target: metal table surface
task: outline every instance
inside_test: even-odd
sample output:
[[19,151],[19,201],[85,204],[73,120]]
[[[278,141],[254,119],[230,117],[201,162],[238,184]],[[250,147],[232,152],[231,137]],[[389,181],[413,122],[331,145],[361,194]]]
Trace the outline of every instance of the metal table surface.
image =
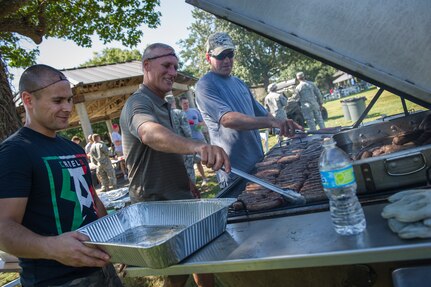
[[431,258],[431,239],[413,239],[405,240],[401,239],[388,228],[387,221],[381,217],[380,213],[385,204],[377,204],[364,207],[367,224],[367,228],[362,234],[354,236],[339,236],[332,228],[329,211],[238,223],[228,224],[226,232],[179,264],[163,269],[155,269],[139,267],[127,267],[127,276],[168,275],[212,272],[210,273],[283,269],[342,265],[426,259]]

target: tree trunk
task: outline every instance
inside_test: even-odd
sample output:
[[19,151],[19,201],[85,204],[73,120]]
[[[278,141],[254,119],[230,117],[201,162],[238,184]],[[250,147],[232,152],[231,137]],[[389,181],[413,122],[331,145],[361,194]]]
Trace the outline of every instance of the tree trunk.
[[13,96],[8,79],[7,74],[7,68],[0,53],[0,143],[22,126],[20,119],[13,101]]

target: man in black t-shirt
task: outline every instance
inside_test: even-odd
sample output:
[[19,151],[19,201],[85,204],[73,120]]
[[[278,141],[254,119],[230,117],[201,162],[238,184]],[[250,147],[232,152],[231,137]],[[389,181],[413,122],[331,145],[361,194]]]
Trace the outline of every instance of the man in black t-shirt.
[[75,230],[105,215],[106,210],[97,195],[91,181],[91,175],[85,151],[79,145],[57,135],[56,131],[67,127],[73,104],[70,83],[62,73],[47,65],[33,65],[23,72],[19,85],[21,97],[26,113],[26,123],[21,129],[0,144],[0,219],[0,249],[19,257],[21,269],[21,284],[25,286],[69,286],[73,283],[77,286],[123,286],[109,260],[110,256],[101,250],[84,246],[83,241],[89,240],[88,236],[80,233]]

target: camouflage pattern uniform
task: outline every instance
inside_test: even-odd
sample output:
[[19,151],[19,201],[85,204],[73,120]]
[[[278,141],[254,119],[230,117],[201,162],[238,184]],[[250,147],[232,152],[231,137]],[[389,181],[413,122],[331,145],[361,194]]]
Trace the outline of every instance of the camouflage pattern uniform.
[[112,264],[108,264],[108,265],[104,267],[99,271],[93,273],[88,276],[75,279],[61,285],[54,285],[60,287],[79,287],[83,286],[90,287],[120,287],[124,286],[116,273],[115,269]]
[[287,119],[285,108],[287,104],[287,99],[282,95],[278,93],[274,92],[270,92],[265,98],[264,100],[264,104],[266,108],[275,118],[280,119]]
[[[276,84],[271,84],[268,88],[268,95],[265,97],[264,102],[264,106],[269,113],[274,117],[278,119],[286,120],[287,118],[286,110],[285,109],[287,105],[287,99],[281,94],[276,92],[277,86]],[[277,128],[273,128],[272,131],[273,134],[279,134],[279,129]],[[278,141],[280,141],[284,138],[282,136],[278,135]]]
[[107,146],[102,142],[95,142],[91,147],[90,154],[96,165],[97,163],[97,168],[96,173],[101,182],[102,187],[102,191],[108,191],[110,184],[115,189],[117,186],[117,181],[114,168],[113,167],[111,161],[109,157],[109,151]]
[[316,130],[316,123],[319,125],[320,129],[325,128],[324,120],[323,120],[321,112],[321,107],[323,103],[323,98],[319,90],[315,84],[309,81],[302,80],[298,85],[295,90],[293,97],[288,100],[296,101],[300,103],[302,113],[306,122],[308,126],[311,131]]
[[[188,122],[186,114],[182,110],[178,109],[171,109],[171,115],[173,127],[177,134],[187,138],[192,138],[192,134],[190,126]],[[184,164],[186,168],[189,177],[193,183],[197,183],[196,182],[194,167],[194,155],[184,155]]]

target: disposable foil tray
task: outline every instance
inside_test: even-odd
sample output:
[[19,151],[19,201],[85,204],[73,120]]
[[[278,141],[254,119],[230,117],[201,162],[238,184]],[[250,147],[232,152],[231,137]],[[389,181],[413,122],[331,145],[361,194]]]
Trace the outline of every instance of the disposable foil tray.
[[111,263],[123,263],[129,265],[156,268],[164,268],[171,265],[176,264],[223,233],[226,227],[228,206],[236,200],[228,198],[220,199],[177,200],[173,201],[144,202],[131,205],[117,212],[99,219],[77,230],[91,237],[90,241],[85,244],[96,246],[106,251],[111,257]]

